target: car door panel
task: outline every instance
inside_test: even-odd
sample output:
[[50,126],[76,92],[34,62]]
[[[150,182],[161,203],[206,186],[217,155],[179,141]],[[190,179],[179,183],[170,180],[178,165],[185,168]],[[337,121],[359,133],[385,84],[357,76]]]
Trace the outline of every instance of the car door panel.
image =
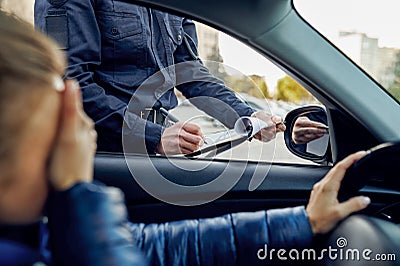
[[[279,163],[262,163],[239,161],[231,161],[229,166],[240,170],[244,169],[239,180],[233,188],[220,198],[209,203],[190,207],[173,205],[161,201],[155,198],[142,189],[132,176],[124,156],[120,155],[98,154],[95,160],[95,179],[108,185],[118,187],[125,192],[126,202],[131,221],[148,223],[209,217],[235,212],[248,211],[304,205],[307,203],[313,184],[319,180],[329,171],[330,167],[310,165]],[[127,160],[141,168],[148,159],[160,173],[171,181],[189,186],[208,182],[227,166],[228,160],[215,160],[211,163],[207,160],[189,160],[182,158],[168,158],[158,156],[150,157],[138,155],[127,156]],[[396,199],[388,190],[377,189],[373,187],[367,187],[362,191],[373,198],[373,203],[367,212],[375,213]],[[256,167],[261,171],[265,171],[265,178],[259,187],[253,191],[249,191],[248,187]],[[183,170],[176,166],[184,161],[186,167],[200,168],[206,166],[203,170],[195,171]],[[153,179],[159,178],[149,174],[146,178]],[[399,194],[396,200],[400,200]],[[384,195],[391,195],[389,198]]]

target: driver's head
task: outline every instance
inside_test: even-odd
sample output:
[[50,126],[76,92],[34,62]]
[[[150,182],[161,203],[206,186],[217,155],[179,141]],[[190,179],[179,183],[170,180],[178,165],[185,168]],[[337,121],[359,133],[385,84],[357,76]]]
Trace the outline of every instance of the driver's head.
[[32,25],[26,23],[12,16],[0,11],[0,134],[0,223],[19,223],[32,221],[39,216],[48,193],[48,186],[46,176],[46,165],[56,132],[61,102],[60,94],[57,90],[63,90],[63,83],[61,77],[65,69],[65,59],[54,43],[46,37],[34,30]]

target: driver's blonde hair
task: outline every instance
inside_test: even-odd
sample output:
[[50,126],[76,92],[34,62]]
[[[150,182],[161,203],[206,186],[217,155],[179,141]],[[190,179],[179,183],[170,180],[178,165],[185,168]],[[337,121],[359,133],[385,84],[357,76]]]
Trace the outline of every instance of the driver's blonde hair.
[[13,155],[13,149],[20,133],[24,130],[24,124],[40,103],[41,96],[52,87],[55,77],[60,77],[64,74],[65,68],[65,60],[64,56],[55,43],[42,34],[34,30],[33,26],[17,18],[0,10],[0,163],[4,163],[6,159]]

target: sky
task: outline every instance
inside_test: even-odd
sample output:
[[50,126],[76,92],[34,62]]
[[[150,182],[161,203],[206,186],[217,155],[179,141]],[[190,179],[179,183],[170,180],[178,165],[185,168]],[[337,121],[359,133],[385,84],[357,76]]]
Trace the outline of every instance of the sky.
[[294,0],[295,5],[299,12],[305,18],[313,25],[314,25],[322,32],[333,37],[337,37],[338,30],[353,30],[366,33],[370,37],[374,37],[379,38],[379,45],[383,46],[400,48],[400,0]]
[[[335,44],[339,31],[354,31],[367,34],[370,37],[379,38],[379,47],[393,47],[400,48],[400,0],[294,0],[295,7],[303,17]],[[285,75],[277,67],[270,63],[259,54],[238,41],[222,33],[220,35],[220,46],[221,54],[224,59],[224,63],[246,74],[256,74],[265,76],[269,87],[274,88],[276,84],[276,80]]]

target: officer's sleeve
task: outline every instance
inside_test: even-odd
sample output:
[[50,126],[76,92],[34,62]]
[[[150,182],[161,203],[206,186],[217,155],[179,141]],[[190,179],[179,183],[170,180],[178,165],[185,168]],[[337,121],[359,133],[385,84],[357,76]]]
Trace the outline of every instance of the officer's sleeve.
[[195,25],[191,19],[183,19],[184,40],[174,53],[174,59],[177,64],[185,62],[182,66],[177,68],[177,83],[184,82],[176,87],[182,92],[185,97],[190,98],[194,105],[208,114],[216,118],[229,128],[233,127],[237,119],[242,116],[249,116],[255,111],[242,101],[238,99],[232,91],[227,88],[223,82],[211,74],[201,61],[200,59],[196,58],[197,54],[197,38]]
[[[110,151],[122,151],[122,143],[121,139],[124,114],[126,109],[126,104],[117,98],[109,94],[106,94],[102,85],[97,83],[95,77],[95,72],[101,63],[101,33],[96,20],[94,3],[90,0],[83,0],[53,1],[54,5],[50,5],[47,0],[35,0],[35,26],[41,30],[58,42],[59,46],[66,51],[68,59],[67,77],[78,80],[82,89],[82,93],[85,111],[95,122],[98,133],[98,149]],[[127,128],[126,133],[131,135],[127,138],[132,145],[128,145],[138,149],[137,152],[142,152],[145,147],[139,148],[139,143],[144,143],[143,138],[148,152],[154,153],[161,138],[162,131],[162,127],[152,123],[148,123],[133,113],[129,113],[129,120],[125,121]]]

